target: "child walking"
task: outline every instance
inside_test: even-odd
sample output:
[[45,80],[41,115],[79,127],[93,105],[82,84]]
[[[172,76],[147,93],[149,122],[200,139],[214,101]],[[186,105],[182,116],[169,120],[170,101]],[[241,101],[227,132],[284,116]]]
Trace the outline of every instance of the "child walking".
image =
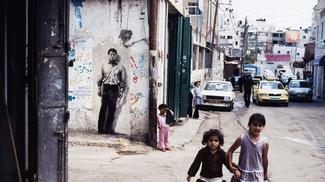
[[[265,126],[266,122],[264,115],[257,113],[253,113],[249,119],[248,126],[249,128],[247,133],[241,134],[230,148],[228,151],[228,162],[231,170],[234,174],[230,182],[262,182],[268,179],[268,154],[269,144],[265,141],[267,140],[260,135]],[[240,153],[239,157],[238,168],[232,165],[233,153],[240,145],[241,147]]]
[[159,111],[160,111],[158,115],[157,116],[157,123],[159,130],[159,134],[158,149],[162,150],[164,153],[166,150],[170,150],[169,143],[168,145],[169,130],[170,124],[171,126],[174,122],[173,118],[174,114],[173,111],[170,110],[166,104],[162,104],[158,106]]
[[224,143],[224,139],[223,135],[219,130],[215,129],[210,129],[204,133],[202,143],[202,144],[207,146],[202,148],[197,154],[193,162],[188,171],[187,181],[190,181],[192,177],[194,177],[199,169],[202,162],[200,177],[196,182],[222,182],[222,175],[223,177],[222,167],[223,163],[229,170],[226,154],[221,147]]

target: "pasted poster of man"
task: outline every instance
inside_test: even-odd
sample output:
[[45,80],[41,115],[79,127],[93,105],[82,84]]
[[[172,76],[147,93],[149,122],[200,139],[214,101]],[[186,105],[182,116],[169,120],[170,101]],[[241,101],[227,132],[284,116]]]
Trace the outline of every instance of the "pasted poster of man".
[[101,99],[101,104],[98,119],[98,133],[103,134],[111,134],[115,133],[116,123],[118,115],[116,113],[116,109],[122,106],[123,102],[122,100],[127,96],[125,92],[127,83],[126,78],[126,72],[124,67],[120,63],[120,58],[115,48],[110,48],[107,53],[108,58],[102,65],[98,76],[97,85],[98,87],[97,94]]

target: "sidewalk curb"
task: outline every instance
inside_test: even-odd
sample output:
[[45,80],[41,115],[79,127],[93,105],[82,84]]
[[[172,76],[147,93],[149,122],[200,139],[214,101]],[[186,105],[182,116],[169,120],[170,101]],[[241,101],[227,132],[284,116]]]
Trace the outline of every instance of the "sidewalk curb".
[[[68,144],[70,146],[85,146],[102,147],[117,148],[121,149],[127,146],[132,142],[127,136],[119,135],[101,135],[94,132],[87,132],[69,131]],[[191,141],[199,129],[201,125],[204,120],[204,116],[202,119],[183,118],[179,118],[175,126],[170,127],[170,131],[169,142],[172,148],[182,149],[185,145]],[[147,145],[143,143],[139,142],[141,145]]]

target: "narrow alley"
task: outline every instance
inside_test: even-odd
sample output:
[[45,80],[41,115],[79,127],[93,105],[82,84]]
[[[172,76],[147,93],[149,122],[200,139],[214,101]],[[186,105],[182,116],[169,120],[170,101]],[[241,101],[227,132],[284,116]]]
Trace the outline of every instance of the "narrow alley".
[[[266,127],[264,131],[264,136],[266,136],[270,145],[269,158],[269,169],[270,181],[282,182],[295,181],[325,181],[324,175],[325,151],[324,149],[325,125],[322,120],[325,116],[321,109],[325,106],[325,102],[317,103],[294,103],[288,108],[273,106],[258,106],[254,104],[249,109],[243,108],[242,104],[241,94],[237,94],[237,101],[235,107],[234,112],[216,111],[211,112],[207,111],[203,113],[200,119],[196,120],[188,119],[183,126],[174,126],[170,139],[173,146],[173,150],[164,152],[146,146],[140,143],[132,143],[122,137],[107,138],[108,143],[119,144],[108,147],[107,142],[103,145],[99,143],[91,144],[87,143],[79,144],[75,141],[81,139],[76,136],[70,138],[74,139],[69,148],[69,181],[74,182],[103,181],[114,181],[149,182],[153,181],[166,182],[182,182],[186,181],[187,171],[195,156],[198,150],[202,147],[201,142],[203,132],[211,128],[221,129],[225,136],[225,144],[222,148],[226,151],[238,136],[245,131],[249,117],[252,113],[257,112],[263,113],[266,117]],[[192,137],[182,141],[182,137],[172,138],[180,133],[174,133],[183,131],[184,135],[188,134],[183,127],[189,127],[190,124],[192,128],[198,128],[197,132],[194,132]],[[223,170],[225,181],[230,181],[231,175],[225,167]],[[237,161],[239,149],[235,156],[235,161]]]

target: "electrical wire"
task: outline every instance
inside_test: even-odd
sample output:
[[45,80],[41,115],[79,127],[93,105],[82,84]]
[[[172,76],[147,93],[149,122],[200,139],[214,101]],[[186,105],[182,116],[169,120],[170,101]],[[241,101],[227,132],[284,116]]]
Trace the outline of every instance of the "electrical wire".
[[5,98],[4,94],[1,89],[1,97],[4,97],[0,100],[3,100],[3,107],[5,107],[5,113],[8,126],[10,137],[11,142],[14,156],[16,166],[17,170],[17,174],[18,180],[20,182],[22,182],[22,178],[20,170],[20,167],[17,154],[16,146],[13,134],[12,125],[11,127],[11,122],[9,114],[7,102]]
[[237,32],[237,31],[235,27],[237,26],[234,25],[234,21],[235,22],[233,13],[229,11],[230,21],[231,21],[232,27],[234,31],[235,35]]

